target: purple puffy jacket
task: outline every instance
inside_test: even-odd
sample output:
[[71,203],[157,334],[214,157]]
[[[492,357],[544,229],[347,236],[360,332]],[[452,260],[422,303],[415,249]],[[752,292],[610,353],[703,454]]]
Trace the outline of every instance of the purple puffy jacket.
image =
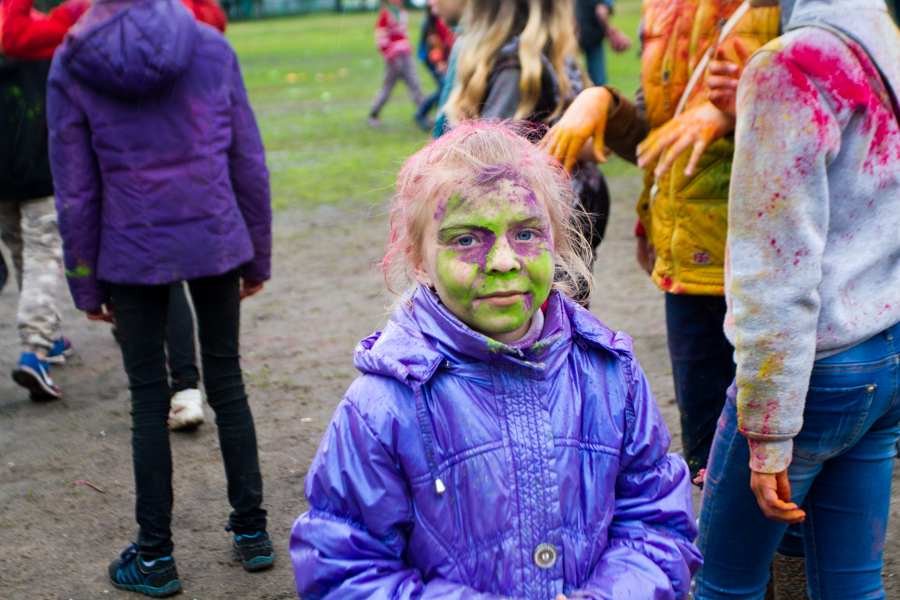
[[364,374],[350,387],[329,425],[305,481],[310,510],[294,523],[290,545],[298,593],[304,599],[364,600],[425,599],[493,600],[502,597],[551,600],[561,592],[573,598],[655,600],[686,599],[691,579],[702,563],[693,541],[696,532],[687,467],[679,456],[666,454],[671,439],[626,335],[612,332],[581,307],[554,292],[550,297],[541,341],[523,354],[474,332],[449,313],[429,291],[420,288],[412,295],[412,309],[401,305],[383,333],[373,335],[358,346],[354,363]]
[[47,103],[51,161],[68,281],[77,308],[95,310],[109,298],[106,283],[156,285],[221,274],[243,265],[242,277],[257,282],[270,277],[271,213],[268,175],[261,138],[248,100],[234,51],[219,31],[198,22],[179,0],[97,0],[57,49],[50,72]]

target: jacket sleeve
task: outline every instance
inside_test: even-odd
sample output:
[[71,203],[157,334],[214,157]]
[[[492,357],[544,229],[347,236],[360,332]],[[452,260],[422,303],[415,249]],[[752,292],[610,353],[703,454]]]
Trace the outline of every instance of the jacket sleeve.
[[0,5],[0,37],[3,53],[9,57],[24,60],[48,59],[52,57],[57,46],[62,43],[64,36],[90,4],[82,0],[71,0],[55,9],[46,15],[33,10],[33,0],[4,0]]
[[69,95],[71,87],[52,76],[58,65],[54,62],[47,90],[47,111],[49,131],[49,153],[55,193],[59,228],[63,244],[65,270],[69,287],[76,307],[81,310],[94,310],[100,308],[109,298],[107,284],[98,280],[96,272],[100,243],[101,219],[101,183],[98,164],[91,142],[90,130],[85,114]]
[[667,454],[670,436],[642,370],[634,358],[629,358],[625,372],[631,380],[626,416],[627,429],[620,457],[620,467],[615,490],[615,513],[608,532],[608,545],[588,582],[569,597],[596,600],[619,600],[623,598],[666,600],[687,599],[692,577],[700,568],[703,559],[692,542],[697,533],[687,465],[679,455]]
[[493,119],[505,120],[514,118],[521,102],[521,91],[520,87],[521,69],[517,67],[508,67],[496,71],[491,77],[489,83],[490,91],[482,106],[481,118],[486,120]]
[[775,473],[786,469],[792,457],[793,439],[802,426],[806,394],[815,357],[821,301],[818,290],[829,223],[829,187],[826,167],[841,147],[841,126],[820,90],[799,67],[776,51],[755,54],[745,69],[738,91],[738,118],[736,126],[736,146],[731,179],[725,283],[732,317],[734,346],[736,350],[739,429],[750,441],[752,471]]
[[255,117],[249,102],[236,56],[232,55],[231,87],[232,91],[232,142],[229,152],[229,172],[238,206],[248,229],[254,250],[254,258],[242,268],[242,277],[251,281],[265,281],[271,277],[271,267],[272,219],[269,174],[265,161],[265,151]]
[[290,549],[298,595],[301,599],[356,600],[500,600],[497,596],[479,593],[471,588],[442,579],[434,579],[425,584],[419,570],[409,567],[404,560],[407,544],[407,533],[413,524],[413,508],[407,482],[387,446],[378,438],[360,413],[347,399],[338,408],[324,436],[306,478],[306,494],[310,509],[295,521],[291,534]]
[[[636,164],[637,147],[649,134],[649,125],[646,114],[639,101],[633,102],[624,97],[618,89],[607,87],[614,99],[614,105],[609,111],[607,118],[607,125],[603,142],[615,153],[632,164]],[[638,98],[642,98],[642,93],[639,88]]]

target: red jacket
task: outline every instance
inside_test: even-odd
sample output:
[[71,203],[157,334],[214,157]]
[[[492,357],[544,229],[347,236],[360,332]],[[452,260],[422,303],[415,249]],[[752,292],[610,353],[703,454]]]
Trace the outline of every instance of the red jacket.
[[[9,57],[25,60],[44,59],[51,58],[56,48],[62,41],[69,29],[90,7],[90,0],[68,0],[46,15],[33,9],[33,0],[3,0],[0,9],[0,38],[3,54]],[[197,20],[209,24],[224,33],[227,21],[223,10],[216,0],[181,0],[191,10]]]

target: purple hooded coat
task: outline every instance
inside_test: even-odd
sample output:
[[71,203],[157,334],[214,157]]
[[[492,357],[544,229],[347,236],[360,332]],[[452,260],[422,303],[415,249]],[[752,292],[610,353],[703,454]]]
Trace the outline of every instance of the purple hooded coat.
[[95,310],[108,300],[107,283],[157,285],[221,274],[243,265],[242,276],[251,281],[264,281],[270,277],[271,215],[268,175],[261,138],[246,94],[235,53],[223,36],[212,27],[198,23],[179,0],[97,0],[57,49],[50,72],[47,98],[51,164],[68,281],[77,308]]
[[679,456],[667,454],[670,436],[626,335],[612,332],[581,307],[555,292],[550,296],[541,341],[522,353],[474,332],[449,313],[430,291],[420,288],[412,295],[412,310],[401,305],[384,331],[360,342],[354,362],[363,375],[355,381],[336,410],[305,480],[310,509],[294,523],[290,546],[298,593],[302,599],[356,600],[389,599],[494,600],[503,597],[551,600],[559,593],[599,600],[662,600],[687,598],[691,577],[700,568],[701,558],[693,542],[696,532],[687,467]]

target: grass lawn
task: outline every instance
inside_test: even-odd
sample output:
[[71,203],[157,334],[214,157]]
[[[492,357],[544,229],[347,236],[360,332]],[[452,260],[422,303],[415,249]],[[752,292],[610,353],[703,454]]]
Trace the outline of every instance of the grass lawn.
[[[404,85],[400,83],[382,113],[383,127],[371,130],[365,123],[371,101],[383,77],[383,61],[374,46],[373,32],[376,12],[312,15],[280,19],[235,23],[229,26],[228,36],[238,54],[247,86],[263,136],[272,177],[273,201],[276,208],[349,202],[366,204],[381,203],[390,195],[395,176],[404,158],[418,150],[428,139],[414,123],[412,115],[414,108]],[[630,93],[638,84],[639,62],[636,49],[621,55],[609,54],[610,84]],[[614,20],[621,29],[633,36],[640,16],[640,0],[618,0]],[[609,176],[635,174],[634,168],[614,158],[603,168]],[[421,12],[410,12],[412,42],[418,43]],[[435,88],[433,80],[420,64],[421,79],[426,94]]]

